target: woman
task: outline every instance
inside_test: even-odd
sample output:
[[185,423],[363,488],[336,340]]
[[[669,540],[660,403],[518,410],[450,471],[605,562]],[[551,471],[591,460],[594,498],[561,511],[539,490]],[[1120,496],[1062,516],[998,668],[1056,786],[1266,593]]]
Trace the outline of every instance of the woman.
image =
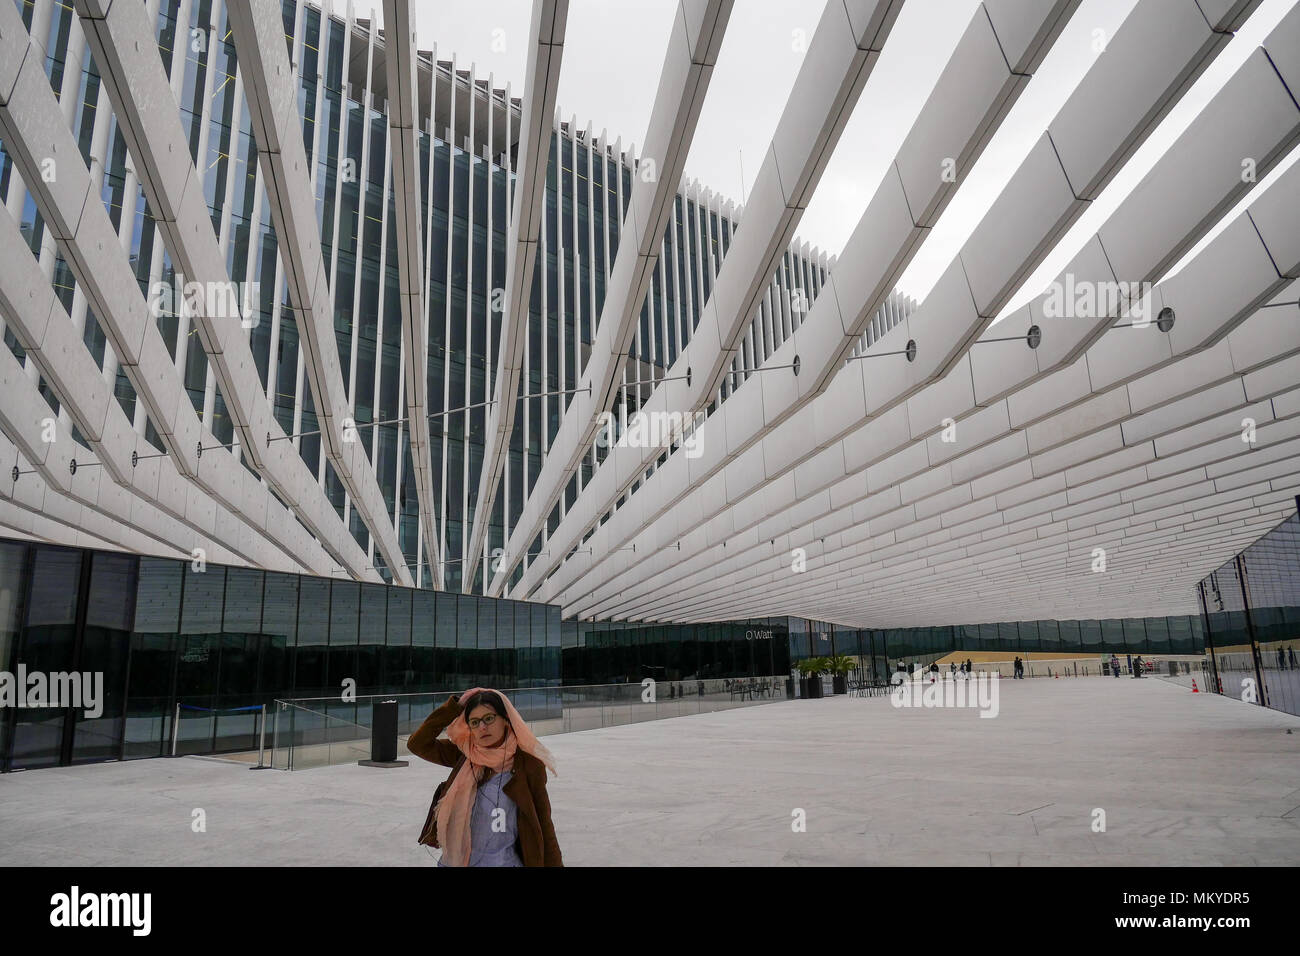
[[[450,776],[437,789],[418,843],[444,849],[438,866],[563,866],[555,835],[546,788],[546,770],[556,773],[553,756],[537,739],[503,693],[476,687],[449,699],[434,711],[408,739],[408,751],[424,759],[453,768]],[[437,739],[446,727],[448,740]]]

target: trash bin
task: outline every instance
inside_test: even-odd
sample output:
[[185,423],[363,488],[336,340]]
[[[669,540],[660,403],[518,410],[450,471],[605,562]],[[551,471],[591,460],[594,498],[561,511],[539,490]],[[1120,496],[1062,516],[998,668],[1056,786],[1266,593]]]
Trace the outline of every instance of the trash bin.
[[371,760],[377,762],[388,762],[395,761],[397,756],[397,700],[375,701],[372,708]]
[[369,760],[357,761],[361,766],[398,767],[408,766],[408,761],[397,759],[398,714],[397,700],[375,701],[372,705],[371,740],[371,755]]

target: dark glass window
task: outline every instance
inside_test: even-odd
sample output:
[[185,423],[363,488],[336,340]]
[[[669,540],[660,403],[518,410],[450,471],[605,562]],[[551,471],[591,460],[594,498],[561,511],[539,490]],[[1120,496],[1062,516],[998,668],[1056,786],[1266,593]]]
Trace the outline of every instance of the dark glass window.
[[80,673],[103,674],[93,714],[85,708],[73,711],[76,722],[73,740],[72,762],[76,763],[118,758],[123,730],[128,656],[136,590],[137,557],[129,555],[94,553],[92,561],[83,642],[77,669]]
[[383,659],[387,628],[387,586],[362,583],[360,598],[359,635],[357,654],[357,678],[359,694],[377,692],[381,690]]
[[295,665],[294,686],[295,696],[314,696],[325,692],[325,646],[328,640],[330,581],[318,578],[303,577],[300,581],[298,612],[297,649],[294,656]]
[[177,659],[179,623],[185,564],[181,561],[142,557],[139,561],[130,665],[129,695],[123,750],[124,758],[162,756],[170,740],[173,711],[173,680]]
[[230,567],[227,572],[224,616],[222,630],[227,633],[241,633],[254,634],[259,633],[261,628],[264,574],[261,570]]
[[12,671],[12,656],[17,644],[21,620],[26,581],[25,566],[27,546],[15,543],[0,543],[0,670]]
[[298,611],[299,575],[267,571],[265,578],[261,632],[266,635],[282,639],[285,646],[292,647],[296,642]]
[[387,596],[383,683],[391,691],[399,691],[410,685],[410,656],[412,609],[412,590],[404,588],[387,588]]
[[[74,668],[74,636],[82,557],[79,551],[42,547],[37,547],[27,603],[27,620],[19,647],[16,664],[24,665],[29,673],[71,672]],[[50,707],[18,708],[13,719],[11,767],[15,769],[58,765],[61,756],[65,709]]]
[[[27,545],[19,543],[0,543],[0,670],[14,673],[24,611],[24,605],[27,586]],[[17,710],[7,708],[0,711],[0,769],[6,769],[9,751],[11,715]]]
[[[412,686],[431,687],[442,689],[450,685],[440,683],[447,671],[441,669],[445,659],[443,655],[453,654],[454,650],[444,650],[444,638],[441,619],[435,614],[435,594],[432,590],[417,590],[412,593],[412,643],[408,684]],[[436,607],[453,607],[452,602],[445,593],[436,600]],[[450,625],[450,647],[454,648],[454,618]],[[435,651],[435,636],[437,647]]]
[[1113,619],[1104,619],[1099,622],[1101,629],[1101,651],[1108,653],[1117,653],[1121,655],[1126,653],[1122,624],[1121,620]]
[[1082,650],[1080,627],[1080,622],[1076,620],[1057,621],[1060,639],[1060,651],[1065,652]]
[[358,637],[360,592],[358,583],[351,581],[333,581],[331,588],[329,646],[329,660],[326,681],[332,692],[342,692],[343,680],[350,679],[358,681],[357,693],[362,693],[358,677],[356,659]]

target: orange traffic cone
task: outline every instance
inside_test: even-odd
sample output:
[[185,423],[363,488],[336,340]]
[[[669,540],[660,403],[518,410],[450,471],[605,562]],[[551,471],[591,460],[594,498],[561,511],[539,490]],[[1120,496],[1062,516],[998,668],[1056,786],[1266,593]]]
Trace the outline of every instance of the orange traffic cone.
[[1193,684],[1192,693],[1200,693],[1197,686],[1196,681],[1193,677]]

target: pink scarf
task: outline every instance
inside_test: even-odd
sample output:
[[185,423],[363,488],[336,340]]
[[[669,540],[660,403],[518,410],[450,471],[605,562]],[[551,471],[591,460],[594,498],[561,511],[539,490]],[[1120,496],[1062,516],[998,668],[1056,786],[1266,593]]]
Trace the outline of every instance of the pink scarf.
[[[442,862],[448,866],[468,866],[470,858],[471,815],[478,785],[479,771],[487,767],[493,774],[513,769],[516,752],[521,749],[542,761],[553,774],[557,773],[553,756],[537,739],[504,693],[495,691],[505,704],[508,720],[505,737],[499,746],[488,748],[479,745],[468,725],[466,709],[447,727],[447,737],[465,755],[468,766],[463,766],[435,808],[438,838],[443,850]],[[465,701],[486,689],[477,687],[460,693],[458,700]]]

